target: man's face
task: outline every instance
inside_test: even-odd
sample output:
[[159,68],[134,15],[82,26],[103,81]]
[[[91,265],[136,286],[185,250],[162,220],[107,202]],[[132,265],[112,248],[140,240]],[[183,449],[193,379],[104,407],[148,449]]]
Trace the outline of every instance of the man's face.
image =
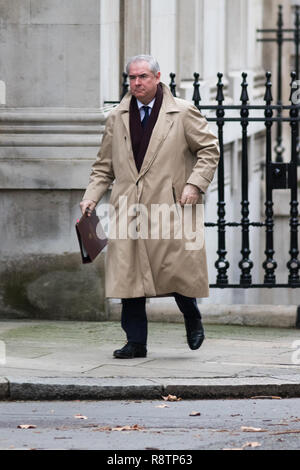
[[132,94],[140,101],[144,104],[150,103],[155,96],[157,90],[157,86],[160,80],[160,72],[155,76],[151,70],[150,70],[148,62],[144,61],[140,61],[131,64],[129,71],[130,89]]

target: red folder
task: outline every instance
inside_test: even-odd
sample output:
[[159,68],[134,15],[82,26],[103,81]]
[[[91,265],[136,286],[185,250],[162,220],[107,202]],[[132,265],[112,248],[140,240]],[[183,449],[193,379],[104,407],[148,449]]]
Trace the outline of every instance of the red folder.
[[93,210],[90,216],[83,214],[80,220],[76,223],[75,227],[79,243],[82,260],[82,263],[91,263],[107,244],[108,240],[106,237],[99,218],[96,214],[96,210]]

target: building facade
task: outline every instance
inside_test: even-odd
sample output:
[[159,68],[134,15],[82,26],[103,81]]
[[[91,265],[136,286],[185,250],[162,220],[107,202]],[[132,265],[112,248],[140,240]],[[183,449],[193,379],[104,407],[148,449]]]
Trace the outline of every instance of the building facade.
[[[257,28],[272,28],[276,24],[278,4],[282,4],[285,27],[293,25],[292,7],[298,2],[287,0],[108,0],[1,0],[0,7],[0,157],[1,221],[0,316],[95,319],[106,319],[109,314],[109,303],[104,302],[104,253],[90,266],[81,266],[74,224],[80,215],[79,202],[87,184],[91,165],[96,156],[110,106],[106,102],[119,100],[125,63],[130,56],[141,53],[150,53],[158,59],[162,73],[162,81],[169,85],[171,72],[176,73],[177,95],[188,100],[192,100],[194,72],[199,73],[202,103],[215,103],[217,74],[222,71],[226,103],[240,103],[241,72],[247,72],[248,90],[251,103],[259,103],[263,101],[266,70],[271,70],[275,78],[277,60],[275,44],[257,42]],[[227,124],[225,131],[225,178],[226,220],[240,220],[241,131],[239,124]],[[265,127],[262,122],[249,125],[249,184],[250,216],[253,221],[264,217],[264,193]],[[210,298],[200,301],[209,304],[297,304],[298,290],[212,289]],[[289,194],[281,190],[274,199],[277,228],[274,247],[278,255],[278,280],[285,283],[287,278]],[[238,282],[241,234],[238,228],[228,229],[227,246],[231,267],[228,275],[233,282]],[[252,229],[250,236],[251,255],[254,262],[253,276],[258,282],[263,275],[261,266],[264,258],[264,231]],[[291,44],[286,42],[283,53],[283,100],[288,102],[293,53]],[[207,241],[210,282],[214,282],[217,241],[216,229],[207,228]],[[215,222],[217,217],[217,181],[216,177],[205,198],[206,221]],[[274,79],[273,93],[275,97],[277,84]],[[284,130],[287,142],[289,148],[288,131]],[[108,202],[109,192],[103,201]],[[213,122],[212,129],[218,132]]]

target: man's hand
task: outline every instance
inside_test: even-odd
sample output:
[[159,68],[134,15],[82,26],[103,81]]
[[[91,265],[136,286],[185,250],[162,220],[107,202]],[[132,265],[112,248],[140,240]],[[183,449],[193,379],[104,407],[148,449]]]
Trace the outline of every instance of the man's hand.
[[90,216],[92,211],[95,209],[96,205],[96,204],[94,201],[90,200],[84,200],[80,202],[80,207],[83,215],[84,214],[86,213],[87,216]]
[[196,186],[192,184],[186,184],[184,188],[180,199],[179,202],[182,206],[186,204],[196,204],[198,200],[201,193],[200,189]]

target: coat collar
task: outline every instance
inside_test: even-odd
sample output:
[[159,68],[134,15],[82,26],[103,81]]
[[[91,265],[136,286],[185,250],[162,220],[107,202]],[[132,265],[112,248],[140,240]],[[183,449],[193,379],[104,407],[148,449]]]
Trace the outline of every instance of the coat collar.
[[[136,182],[146,173],[154,161],[160,147],[167,136],[173,124],[174,119],[173,114],[179,112],[179,108],[176,103],[175,99],[167,86],[162,82],[163,92],[163,100],[159,115],[150,140],[143,162],[140,172],[137,171],[133,154],[131,147],[129,159],[130,165],[135,177]],[[130,91],[129,91],[122,100],[117,109],[121,114],[122,120],[126,130],[127,136],[127,140],[130,141],[129,118],[129,108],[132,95]]]
[[[163,105],[165,109],[165,112],[170,113],[179,111],[179,109],[176,103],[175,99],[167,86],[163,83],[161,83],[163,88]],[[117,109],[121,112],[129,112],[130,103],[132,95],[130,91],[124,96]]]

